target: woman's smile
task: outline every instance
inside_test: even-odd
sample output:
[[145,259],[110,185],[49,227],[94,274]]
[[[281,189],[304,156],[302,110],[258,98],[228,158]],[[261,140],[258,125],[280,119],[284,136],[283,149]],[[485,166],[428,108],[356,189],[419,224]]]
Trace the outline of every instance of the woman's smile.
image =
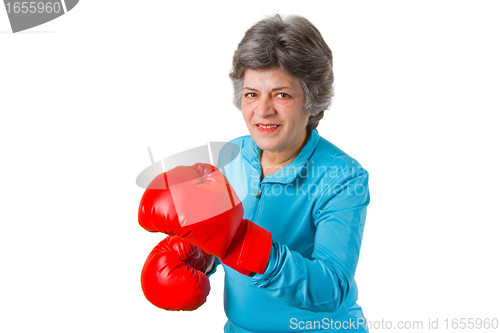
[[278,124],[256,124],[258,131],[265,134],[269,134],[273,133],[277,131],[280,125]]

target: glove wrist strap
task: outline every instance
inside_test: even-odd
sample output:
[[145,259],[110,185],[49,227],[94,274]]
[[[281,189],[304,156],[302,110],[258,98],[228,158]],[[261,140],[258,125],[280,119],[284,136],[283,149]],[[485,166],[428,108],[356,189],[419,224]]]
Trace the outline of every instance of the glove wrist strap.
[[228,249],[222,261],[225,264],[243,274],[251,276],[251,273],[255,273],[262,274],[266,269],[272,245],[272,236],[270,232],[251,221],[244,218],[231,245]]

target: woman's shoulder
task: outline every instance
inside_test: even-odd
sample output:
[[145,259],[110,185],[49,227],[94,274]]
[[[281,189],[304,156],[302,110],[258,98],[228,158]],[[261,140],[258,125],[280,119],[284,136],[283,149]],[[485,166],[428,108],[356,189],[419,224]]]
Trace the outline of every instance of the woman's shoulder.
[[255,145],[250,135],[245,135],[247,136],[242,136],[234,139],[228,142],[223,143],[217,147],[218,153],[219,158],[217,164],[221,164],[226,165],[238,157],[243,149],[253,149],[253,145]]
[[349,155],[344,151],[329,141],[324,138],[320,136],[314,153],[311,158],[312,162],[317,163],[321,165],[329,166],[333,168],[338,168],[347,172],[360,169],[364,170],[361,164],[355,159]]
[[253,142],[253,140],[250,135],[244,135],[231,140],[227,143],[234,144],[235,144],[241,147],[249,144]]
[[242,150],[246,150],[247,152],[251,152],[256,153],[258,150],[258,148],[253,140],[250,135],[246,135],[234,139],[226,143],[221,147],[220,152],[221,155],[238,155]]

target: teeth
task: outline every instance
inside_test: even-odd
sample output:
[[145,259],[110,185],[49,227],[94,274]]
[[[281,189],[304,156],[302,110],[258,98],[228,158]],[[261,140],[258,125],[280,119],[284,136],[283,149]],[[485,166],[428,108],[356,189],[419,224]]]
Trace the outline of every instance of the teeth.
[[278,126],[279,125],[266,126],[258,125],[259,127],[268,129],[269,128],[274,128]]

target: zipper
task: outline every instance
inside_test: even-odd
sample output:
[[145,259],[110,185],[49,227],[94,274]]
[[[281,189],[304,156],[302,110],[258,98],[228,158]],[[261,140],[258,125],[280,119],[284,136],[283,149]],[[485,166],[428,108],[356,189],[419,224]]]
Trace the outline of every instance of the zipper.
[[259,182],[259,189],[255,197],[256,199],[253,206],[252,213],[250,219],[252,221],[256,220],[255,219],[256,214],[258,211],[261,199],[260,201],[260,199],[262,194],[262,190],[260,189],[261,185]]

